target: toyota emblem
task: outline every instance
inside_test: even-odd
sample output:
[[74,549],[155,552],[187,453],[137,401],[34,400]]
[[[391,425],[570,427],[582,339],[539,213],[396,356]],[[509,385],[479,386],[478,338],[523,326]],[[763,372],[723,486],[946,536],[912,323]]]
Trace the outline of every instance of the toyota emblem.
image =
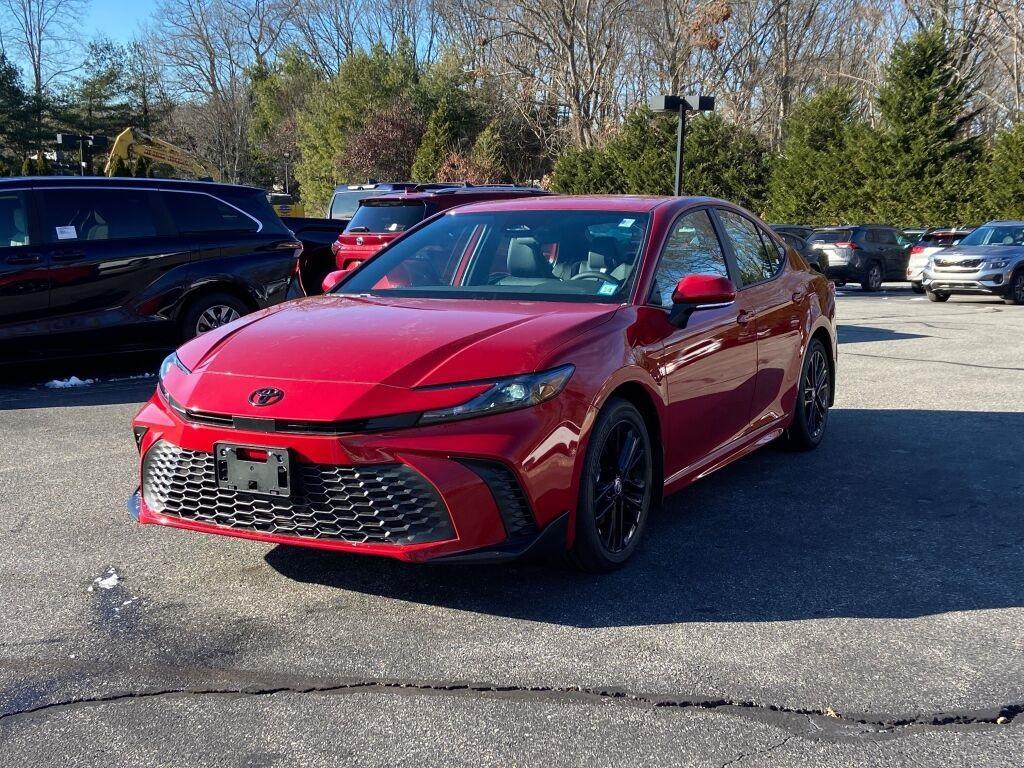
[[259,407],[269,406],[280,402],[284,396],[284,392],[278,388],[270,387],[258,389],[252,392],[249,397],[250,404]]

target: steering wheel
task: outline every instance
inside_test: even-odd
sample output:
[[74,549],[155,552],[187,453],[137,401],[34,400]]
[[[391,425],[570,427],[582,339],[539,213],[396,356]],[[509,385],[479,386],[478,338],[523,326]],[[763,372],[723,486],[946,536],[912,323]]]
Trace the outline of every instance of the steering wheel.
[[597,271],[588,271],[583,271],[571,277],[570,280],[593,279],[599,279],[612,284],[617,285],[621,285],[621,280],[611,275]]

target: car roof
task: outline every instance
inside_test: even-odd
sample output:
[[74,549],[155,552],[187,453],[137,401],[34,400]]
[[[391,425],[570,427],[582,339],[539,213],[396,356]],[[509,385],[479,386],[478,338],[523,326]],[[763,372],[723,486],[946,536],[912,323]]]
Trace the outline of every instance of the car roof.
[[104,186],[182,189],[198,189],[205,190],[230,188],[247,190],[267,194],[266,190],[252,186],[231,184],[222,182],[153,178],[90,176],[20,176],[0,179],[0,189],[12,187],[61,186],[73,187],[94,186],[100,187]]
[[546,196],[519,197],[514,199],[485,201],[460,206],[455,213],[494,211],[524,210],[622,211],[626,212],[647,213],[664,204],[675,202],[684,205],[702,202],[725,202],[713,198],[691,197],[612,195],[591,195],[579,196],[550,195]]
[[1024,226],[1024,221],[1020,220],[993,220],[986,222],[983,226]]
[[541,195],[545,196],[553,194],[538,187],[494,185],[486,186],[453,186],[434,187],[409,189],[402,191],[394,191],[379,195],[375,195],[367,199],[377,203],[384,203],[395,200],[408,201],[423,201],[428,200],[470,198],[485,196],[495,198],[508,197],[520,197],[526,195]]

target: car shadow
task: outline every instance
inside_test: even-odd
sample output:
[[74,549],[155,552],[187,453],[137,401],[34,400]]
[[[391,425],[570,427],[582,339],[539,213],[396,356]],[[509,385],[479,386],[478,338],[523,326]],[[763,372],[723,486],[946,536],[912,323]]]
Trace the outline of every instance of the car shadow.
[[786,621],[826,617],[904,618],[948,612],[1024,606],[1024,519],[1019,512],[1024,501],[1024,413],[999,413],[834,409],[826,441],[813,453],[791,453],[777,446],[765,449],[674,495],[652,518],[642,546],[628,566],[607,576],[580,574],[563,564],[514,564],[503,566],[408,565],[388,560],[278,546],[265,555],[267,564],[289,579],[412,602],[575,627],[643,625],[699,621]]
[[[156,372],[165,353],[139,352],[90,356],[86,357],[0,366],[0,411],[11,410],[141,403],[150,397],[156,384]],[[81,384],[73,386],[72,377],[78,379]]]
[[909,333],[897,331],[886,328],[844,324],[838,324],[837,329],[837,335],[838,343],[843,344],[888,341],[903,340],[919,338],[930,338],[925,334]]

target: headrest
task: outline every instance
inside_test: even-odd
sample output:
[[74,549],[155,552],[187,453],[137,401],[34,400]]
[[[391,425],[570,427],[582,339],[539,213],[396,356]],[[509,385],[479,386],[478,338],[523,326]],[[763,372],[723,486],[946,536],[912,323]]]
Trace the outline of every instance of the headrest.
[[514,277],[549,277],[551,273],[551,266],[544,257],[537,243],[531,238],[523,238],[510,241],[508,252],[508,260],[507,265],[509,274]]
[[607,236],[593,237],[588,256],[588,269],[592,271],[610,271],[620,264],[618,244],[614,238]]

